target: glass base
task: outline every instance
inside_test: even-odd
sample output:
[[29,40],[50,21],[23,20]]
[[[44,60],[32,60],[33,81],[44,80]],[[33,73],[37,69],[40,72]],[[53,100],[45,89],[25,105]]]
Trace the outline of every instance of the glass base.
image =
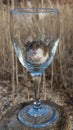
[[57,120],[58,116],[58,115],[55,109],[48,105],[42,105],[42,107],[38,109],[34,108],[33,105],[28,105],[26,106],[22,109],[19,111],[18,116],[19,121],[24,125],[29,127],[36,128],[40,128],[45,127],[51,125]]

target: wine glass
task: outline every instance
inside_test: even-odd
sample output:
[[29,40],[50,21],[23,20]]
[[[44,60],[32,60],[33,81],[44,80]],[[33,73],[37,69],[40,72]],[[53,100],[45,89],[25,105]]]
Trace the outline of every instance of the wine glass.
[[41,103],[40,96],[40,87],[41,78],[42,74],[45,70],[51,63],[53,59],[56,52],[57,47],[59,42],[59,11],[58,9],[44,8],[25,8],[21,9],[16,8],[18,9],[12,9],[10,13],[10,26],[12,43],[14,50],[21,64],[25,67],[27,71],[29,71],[34,83],[34,87],[35,97],[34,101],[32,105],[28,105],[19,111],[18,116],[19,121],[26,126],[36,128],[41,128],[46,126],[51,125],[58,119],[58,114],[55,108],[47,104]]

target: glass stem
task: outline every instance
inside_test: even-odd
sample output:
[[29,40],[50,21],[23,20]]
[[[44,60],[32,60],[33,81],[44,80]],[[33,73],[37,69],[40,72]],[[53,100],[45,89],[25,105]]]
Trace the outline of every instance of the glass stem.
[[40,86],[41,80],[41,76],[35,76],[33,77],[34,85],[34,96],[35,100],[34,98],[34,103],[33,107],[36,109],[40,109],[41,108],[40,95]]

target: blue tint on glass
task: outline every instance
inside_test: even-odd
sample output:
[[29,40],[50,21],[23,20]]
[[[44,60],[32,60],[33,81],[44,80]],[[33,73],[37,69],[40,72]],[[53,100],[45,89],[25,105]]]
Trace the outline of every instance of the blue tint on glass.
[[31,106],[33,105],[29,105],[25,107],[18,113],[18,118],[21,123],[26,126],[34,128],[40,128],[48,126],[53,124],[58,118],[58,114],[55,109],[55,108],[50,107],[52,106],[46,105],[41,105],[43,106],[39,109],[35,109],[34,107]]

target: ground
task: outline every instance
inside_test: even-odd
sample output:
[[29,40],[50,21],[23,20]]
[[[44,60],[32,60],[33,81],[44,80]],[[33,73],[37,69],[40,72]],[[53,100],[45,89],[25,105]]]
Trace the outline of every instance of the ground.
[[[21,78],[18,87],[15,83],[15,94],[13,94],[12,86],[10,78],[9,80],[7,79],[0,80],[0,117],[1,119],[3,115],[13,106],[21,102],[23,102],[29,100],[33,100],[33,90],[32,92],[33,88],[33,82],[30,77],[26,78]],[[49,79],[48,81],[49,77],[46,73],[46,81],[43,81],[43,83],[44,85],[41,84],[41,99],[50,99],[50,101],[52,101],[56,103],[61,106],[63,106],[69,116],[69,117],[71,121],[72,130],[73,130],[73,96],[72,98],[73,91],[72,94],[70,90],[70,96],[66,89],[62,87],[54,86],[56,88],[51,88],[50,85],[50,81]],[[57,85],[56,81],[54,84]],[[62,86],[62,84],[61,84],[58,86]],[[30,78],[30,82],[29,80]],[[46,87],[45,85],[46,83]]]

